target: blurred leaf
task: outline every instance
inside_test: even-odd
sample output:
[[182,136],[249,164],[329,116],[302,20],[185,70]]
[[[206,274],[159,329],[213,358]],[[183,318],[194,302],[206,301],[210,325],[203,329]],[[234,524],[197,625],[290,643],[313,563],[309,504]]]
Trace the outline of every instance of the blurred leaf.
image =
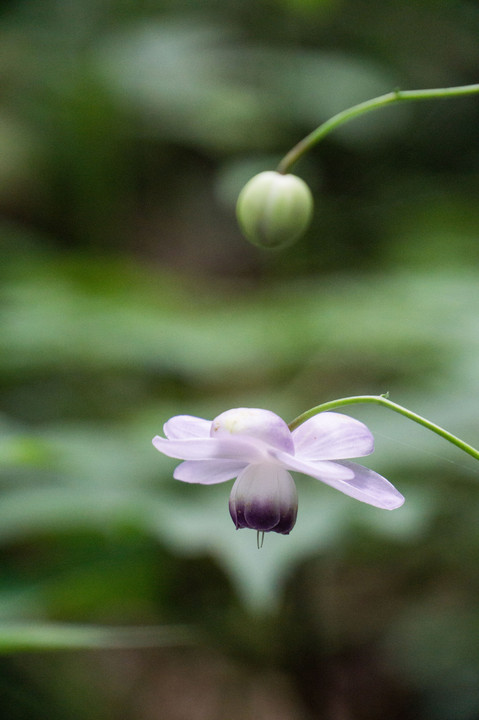
[[30,538],[39,533],[57,532],[72,529],[85,529],[92,528],[107,533],[113,528],[133,527],[144,530],[158,522],[167,511],[164,504],[146,491],[118,490],[98,485],[95,489],[91,483],[84,490],[57,486],[30,489],[26,488],[15,491],[4,492],[0,509],[0,541],[10,543]]
[[271,372],[275,367],[296,367],[320,351],[322,359],[353,356],[357,365],[373,356],[384,365],[392,361],[408,370],[432,351],[444,362],[461,352],[465,357],[478,348],[475,304],[479,299],[475,273],[393,274],[382,277],[344,277],[322,282],[310,281],[274,284],[257,290],[234,293],[219,282],[210,287],[192,287],[187,279],[128,269],[116,261],[84,265],[73,260],[68,264],[47,264],[33,272],[6,279],[0,292],[2,327],[0,366],[7,372],[77,368],[137,368],[142,371],[186,373],[192,377],[213,379],[220,373]]
[[177,627],[146,627],[124,628],[73,625],[57,623],[9,623],[0,625],[0,653],[7,654],[20,652],[114,648],[153,647],[168,647],[178,645],[190,644],[193,640],[192,633],[185,628]]
[[32,163],[35,162],[35,143],[31,133],[25,125],[24,121],[9,117],[5,114],[0,114],[0,195],[4,202],[16,194],[24,182],[28,180]]
[[53,456],[52,449],[41,439],[30,435],[26,432],[6,433],[0,421],[0,471],[7,469],[10,470],[14,468],[48,467],[52,464]]
[[[170,19],[159,23],[129,28],[129,32],[112,36],[98,51],[99,74],[143,117],[141,127],[151,134],[177,138],[222,151],[272,148],[280,142],[289,120],[312,130],[331,115],[352,105],[393,89],[394,79],[375,63],[347,54],[247,45],[236,37],[230,25],[218,26],[204,22]],[[398,133],[408,112],[401,108],[392,115],[384,112],[381,118],[355,123],[340,131],[339,137],[355,144],[361,141],[374,142]]]
[[144,132],[197,143],[211,149],[227,151],[249,144],[254,147],[271,143],[271,114],[258,92],[242,83],[235,81],[233,68],[226,65],[223,51],[225,40],[231,41],[233,33],[229,26],[210,24],[206,22],[170,19],[129,28],[127,33],[113,35],[99,49],[98,57],[99,71],[141,118],[139,128]]

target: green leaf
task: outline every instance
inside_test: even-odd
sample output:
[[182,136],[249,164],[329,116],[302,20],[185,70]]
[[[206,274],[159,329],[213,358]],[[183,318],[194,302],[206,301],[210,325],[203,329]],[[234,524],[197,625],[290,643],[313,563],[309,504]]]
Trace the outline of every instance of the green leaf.
[[0,653],[7,654],[20,652],[43,651],[140,647],[169,647],[177,645],[191,644],[194,640],[193,632],[184,627],[165,626],[161,627],[118,627],[78,625],[49,622],[31,622],[27,623],[0,623]]

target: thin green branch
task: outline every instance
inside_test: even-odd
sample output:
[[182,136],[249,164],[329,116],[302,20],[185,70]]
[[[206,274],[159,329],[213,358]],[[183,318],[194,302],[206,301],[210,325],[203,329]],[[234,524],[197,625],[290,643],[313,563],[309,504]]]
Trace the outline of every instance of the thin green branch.
[[307,411],[299,416],[289,424],[291,432],[307,420],[319,413],[344,407],[349,405],[358,404],[377,404],[392,410],[421,425],[443,438],[479,461],[479,451],[456,436],[450,433],[438,425],[390,400],[387,395],[374,396],[370,395],[356,396],[330,401],[317,406]]
[[304,138],[288,152],[280,162],[277,168],[278,172],[284,174],[288,172],[294,163],[334,129],[368,112],[396,103],[408,101],[415,101],[433,99],[444,99],[470,95],[479,93],[479,83],[470,85],[445,88],[402,91],[397,90],[358,104],[338,113],[318,127]]

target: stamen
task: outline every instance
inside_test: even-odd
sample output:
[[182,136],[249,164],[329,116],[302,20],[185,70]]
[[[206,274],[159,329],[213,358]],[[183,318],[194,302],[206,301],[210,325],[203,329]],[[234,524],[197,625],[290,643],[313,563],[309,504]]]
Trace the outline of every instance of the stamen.
[[257,534],[257,546],[258,550],[262,548],[263,547],[264,539],[264,531],[259,531],[258,529]]

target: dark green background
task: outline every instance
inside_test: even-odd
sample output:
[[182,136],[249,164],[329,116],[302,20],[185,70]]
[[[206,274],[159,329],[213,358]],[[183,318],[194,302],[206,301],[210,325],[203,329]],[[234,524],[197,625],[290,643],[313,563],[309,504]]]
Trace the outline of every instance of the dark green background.
[[[174,462],[154,451],[150,440],[172,414],[187,413],[212,418],[232,406],[268,407],[289,421],[312,405],[346,395],[383,393],[479,445],[479,96],[382,109],[333,133],[294,169],[313,189],[317,211],[307,236],[286,251],[270,255],[245,243],[235,223],[234,202],[243,184],[257,171],[271,169],[293,144],[336,111],[391,90],[468,84],[479,81],[479,5],[472,1],[187,0],[9,0],[0,9],[0,645],[0,706],[8,720],[413,720],[474,720],[479,715],[479,465],[407,420],[375,406],[353,409],[376,435],[376,451],[367,464],[388,477],[407,497],[403,508],[391,513],[362,505],[308,478],[298,478],[299,517],[291,536],[268,535],[260,552],[253,532],[235,532],[227,511],[229,486],[193,487],[172,481]],[[151,649],[94,649],[109,644],[129,645],[117,628],[136,626],[152,643]],[[83,641],[62,633],[63,623],[86,626]],[[96,635],[95,626],[111,628],[110,641]]]

